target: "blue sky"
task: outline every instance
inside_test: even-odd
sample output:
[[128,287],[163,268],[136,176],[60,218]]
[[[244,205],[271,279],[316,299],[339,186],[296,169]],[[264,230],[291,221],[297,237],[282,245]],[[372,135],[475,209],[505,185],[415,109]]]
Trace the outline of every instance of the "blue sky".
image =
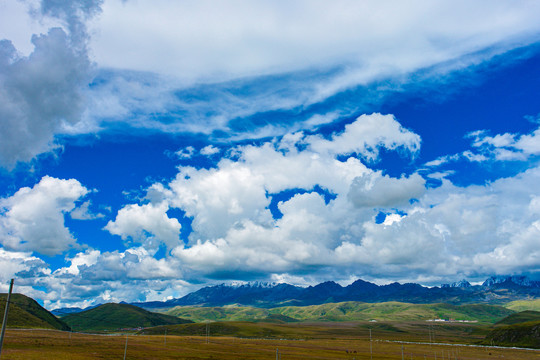
[[405,6],[402,2],[236,1],[215,2],[104,0],[63,2],[10,0],[0,3],[0,248],[1,290],[7,290],[9,278],[16,278],[17,291],[33,296],[49,308],[89,305],[109,301],[163,300],[184,295],[205,285],[231,281],[269,281],[308,285],[331,279],[345,284],[360,278],[379,283],[412,281],[431,286],[466,278],[474,282],[495,274],[524,274],[538,279],[540,266],[540,104],[537,99],[540,82],[540,5],[535,2],[414,1]]

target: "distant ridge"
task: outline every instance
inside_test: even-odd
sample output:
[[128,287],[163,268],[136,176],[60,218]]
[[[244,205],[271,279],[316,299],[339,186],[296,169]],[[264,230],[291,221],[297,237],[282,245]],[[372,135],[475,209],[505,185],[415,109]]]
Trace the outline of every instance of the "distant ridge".
[[540,282],[531,280],[525,276],[492,276],[483,283],[482,286],[487,287],[503,287],[501,288],[517,287],[540,288]]
[[464,279],[458,282],[455,282],[451,284],[443,284],[442,283],[441,288],[468,288],[472,286],[467,280]]
[[314,286],[302,287],[281,283],[244,283],[222,284],[204,287],[181,298],[166,301],[142,302],[132,304],[147,309],[171,308],[177,306],[220,306],[236,304],[266,308],[280,306],[304,306],[346,301],[377,302],[399,301],[418,304],[437,303],[463,304],[478,303],[488,303],[499,304],[515,300],[540,297],[540,283],[523,276],[492,276],[481,285],[472,286],[467,280],[430,288],[413,283],[400,284],[396,282],[386,285],[378,285],[360,279],[347,286],[342,286],[334,281],[328,281]]

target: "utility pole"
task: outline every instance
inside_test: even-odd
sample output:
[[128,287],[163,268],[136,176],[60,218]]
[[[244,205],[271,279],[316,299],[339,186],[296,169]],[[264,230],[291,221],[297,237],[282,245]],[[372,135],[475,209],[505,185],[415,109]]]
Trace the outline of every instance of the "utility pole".
[[373,359],[372,356],[372,330],[373,329],[369,328],[370,338],[370,358],[371,360]]
[[0,356],[2,350],[4,337],[7,324],[10,299],[12,292],[14,281],[14,279],[11,279],[10,284],[8,295],[6,301],[4,316],[2,326],[0,337]]
[[127,351],[128,341],[128,336],[126,333],[126,339],[125,346],[124,357],[123,359],[125,360],[126,358]]

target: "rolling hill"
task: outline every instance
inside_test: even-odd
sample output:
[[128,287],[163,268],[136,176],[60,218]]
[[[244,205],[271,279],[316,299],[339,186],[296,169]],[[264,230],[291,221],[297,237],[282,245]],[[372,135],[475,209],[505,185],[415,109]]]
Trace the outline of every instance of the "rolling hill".
[[488,323],[494,323],[513,313],[513,311],[500,306],[482,304],[478,305],[421,304],[415,304],[394,302],[378,303],[342,302],[308,306],[289,306],[266,309],[260,308],[241,306],[207,307],[176,307],[167,311],[166,314],[192,320],[196,322],[207,321],[263,321],[269,318],[280,316],[284,322],[301,321],[368,321],[372,320],[385,321],[421,321],[433,319],[449,319],[473,321]]
[[527,322],[513,325],[502,326],[493,330],[488,334],[483,342],[485,345],[508,346],[515,347],[538,348],[540,349],[540,320]]
[[150,312],[141,308],[127,304],[122,304],[108,303],[79,313],[66,315],[61,319],[71,326],[74,331],[113,331],[121,329],[127,329],[187,323],[192,321],[168,315]]
[[[52,329],[69,331],[70,327],[63,321],[52,314],[41,306],[34,300],[22,294],[12,294],[11,296],[7,327],[14,328],[29,328]],[[3,316],[6,302],[7,294],[0,294],[0,308],[1,316]]]
[[540,312],[536,311],[528,310],[512,314],[501,320],[494,325],[513,325],[535,321],[540,321]]
[[540,299],[536,299],[532,300],[519,300],[510,302],[504,305],[507,308],[516,311],[523,311],[527,310],[540,311]]

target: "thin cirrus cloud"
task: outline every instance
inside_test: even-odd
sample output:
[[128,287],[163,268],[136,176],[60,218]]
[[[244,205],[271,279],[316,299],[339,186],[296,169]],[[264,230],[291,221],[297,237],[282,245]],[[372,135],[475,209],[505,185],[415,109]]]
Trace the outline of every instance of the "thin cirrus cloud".
[[[420,77],[427,81],[448,81],[448,73],[480,64],[496,55],[538,40],[540,28],[534,1],[509,5],[502,2],[394,2],[390,3],[341,1],[336,3],[299,1],[292,3],[235,1],[217,4],[212,2],[170,2],[162,0],[150,3],[117,0],[104,2],[103,12],[92,24],[94,36],[91,43],[98,65],[109,70],[99,78],[89,95],[90,102],[100,105],[99,113],[91,114],[88,121],[99,124],[101,116],[139,128],[148,128],[171,132],[194,132],[234,139],[280,136],[294,130],[311,129],[340,117],[351,115],[378,101],[388,92],[397,91],[414,79],[418,83],[417,72],[424,72]],[[333,104],[323,104],[347,90],[360,91],[356,95]],[[261,122],[256,114],[271,115]],[[322,121],[313,125],[313,117],[322,117]],[[313,105],[322,105],[324,109],[310,110]]]
[[156,72],[186,78],[212,80],[264,75],[345,64],[366,69],[367,80],[390,71],[406,72],[450,60],[501,42],[523,40],[539,31],[534,1],[516,4],[486,2],[446,1],[430,2],[416,1],[405,3],[395,1],[390,3],[343,1],[329,3],[322,1],[296,1],[292,3],[237,1],[215,3],[210,1],[189,2],[185,1],[174,2],[163,0],[149,2],[112,0],[104,2],[102,15],[94,20],[93,27],[96,33],[92,45],[98,63],[106,67]]
[[[34,36],[32,52],[16,53],[23,32],[28,39],[36,28],[0,31],[18,42],[2,41],[0,77],[0,114],[9,121],[2,135],[1,166],[9,168],[59,147],[58,136],[92,133],[105,130],[112,124],[170,132],[204,133],[222,137],[246,138],[276,136],[334,121],[338,109],[331,105],[325,110],[298,111],[323,102],[349,89],[363,87],[367,93],[339,104],[339,115],[346,116],[362,109],[362,102],[372,103],[389,91],[409,82],[412,74],[423,69],[430,69],[427,78],[439,79],[450,71],[481,63],[492,56],[537,41],[540,29],[536,2],[507,3],[503,2],[412,2],[408,3],[296,1],[292,3],[235,1],[221,2],[122,1],[118,0],[58,2],[45,1],[29,3],[35,22],[43,21],[50,29]],[[252,116],[262,112],[278,112],[276,116],[262,122]],[[380,88],[376,82],[390,79],[394,82],[394,86]],[[314,116],[320,120],[313,125]],[[377,91],[368,91],[374,85]]]

